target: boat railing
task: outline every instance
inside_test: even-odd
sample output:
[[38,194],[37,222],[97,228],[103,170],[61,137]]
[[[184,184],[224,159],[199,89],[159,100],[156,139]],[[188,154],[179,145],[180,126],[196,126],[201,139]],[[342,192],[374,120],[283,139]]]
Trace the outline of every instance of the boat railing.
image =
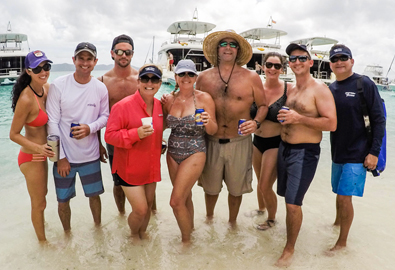
[[21,51],[22,49],[19,47],[9,47],[1,46],[0,49],[0,51],[7,52]]
[[20,74],[20,68],[2,68],[4,69],[0,69],[0,75],[15,75],[15,76]]
[[281,47],[281,45],[276,44],[272,44],[264,43],[258,42],[260,43],[251,43],[251,46],[254,48],[264,47],[265,48],[271,48],[280,49]]
[[309,52],[312,54],[320,54],[326,56],[330,55],[329,54],[329,52],[327,51],[317,50],[313,49]]

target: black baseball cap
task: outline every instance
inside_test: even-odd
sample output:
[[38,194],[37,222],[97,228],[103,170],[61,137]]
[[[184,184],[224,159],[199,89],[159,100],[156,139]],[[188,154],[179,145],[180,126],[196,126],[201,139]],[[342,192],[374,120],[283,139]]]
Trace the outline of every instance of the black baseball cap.
[[77,45],[77,46],[74,53],[74,56],[77,56],[80,52],[85,51],[89,52],[90,53],[96,58],[97,56],[97,52],[96,47],[92,44],[88,42],[82,42]]
[[311,57],[306,45],[302,44],[301,44],[292,43],[288,45],[286,49],[286,53],[289,55],[291,55],[291,53],[295,50],[300,50],[304,51],[308,53],[309,57]]
[[111,50],[114,50],[114,47],[119,43],[129,43],[133,48],[134,51],[134,44],[132,38],[127,35],[123,34],[122,35],[115,37],[113,41]]

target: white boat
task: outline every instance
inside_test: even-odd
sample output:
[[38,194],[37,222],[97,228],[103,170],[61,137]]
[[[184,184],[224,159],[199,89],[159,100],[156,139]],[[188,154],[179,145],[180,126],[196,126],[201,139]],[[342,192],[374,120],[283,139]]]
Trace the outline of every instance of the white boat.
[[[195,62],[197,71],[200,72],[211,67],[211,65],[205,58],[203,52],[203,41],[210,31],[216,27],[216,25],[211,23],[198,21],[197,14],[197,10],[195,9],[194,15],[192,21],[180,21],[172,23],[167,30],[172,35],[172,40],[163,43],[158,53],[158,60],[157,64],[161,66],[163,70],[163,74],[162,78],[163,82],[167,83],[175,84],[174,79],[174,74],[169,65],[168,52],[172,53],[174,62],[172,66],[176,66],[178,62],[183,59],[190,59]],[[203,35],[200,37],[196,36],[198,35]]]
[[[285,60],[288,57],[284,50],[281,49],[280,40],[281,36],[287,35],[287,32],[280,30],[272,28],[269,24],[267,28],[256,28],[250,29],[239,34],[243,37],[251,44],[253,51],[253,55],[250,61],[246,65],[248,69],[255,70],[255,61],[262,66],[264,57],[267,53],[272,52],[276,52],[283,56]],[[287,81],[294,81],[294,76],[290,75],[290,70],[288,67],[284,67],[284,73],[280,75],[280,79]],[[264,41],[266,41],[274,38],[274,42],[270,43]],[[261,74],[262,79],[265,79],[265,75]]]
[[[338,41],[334,39],[323,37],[313,37],[291,41],[291,43],[302,44],[306,45],[315,64],[310,68],[310,72],[314,78],[318,79],[322,81],[328,85],[335,80],[335,74],[331,71],[329,63],[330,63],[329,58],[329,53],[330,49],[333,45],[338,43]],[[316,46],[325,46],[325,50],[321,47],[321,49],[315,49]]]
[[16,82],[16,80],[22,72],[24,67],[24,61],[26,56],[29,51],[28,43],[28,39],[27,35],[18,33],[12,33],[10,22],[7,28],[7,32],[0,35],[0,83],[6,82],[7,84],[11,84]]
[[376,85],[379,91],[387,91],[391,90],[389,86],[389,82],[388,77],[384,76],[383,75],[383,68],[382,66],[377,64],[372,64],[374,65],[367,65],[364,70],[362,74],[369,77]]

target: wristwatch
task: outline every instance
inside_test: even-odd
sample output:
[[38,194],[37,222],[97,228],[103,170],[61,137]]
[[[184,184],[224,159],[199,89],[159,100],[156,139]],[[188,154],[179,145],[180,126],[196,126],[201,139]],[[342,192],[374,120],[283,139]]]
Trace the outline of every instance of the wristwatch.
[[257,129],[259,129],[261,125],[261,123],[254,119],[254,121],[255,121],[257,125]]

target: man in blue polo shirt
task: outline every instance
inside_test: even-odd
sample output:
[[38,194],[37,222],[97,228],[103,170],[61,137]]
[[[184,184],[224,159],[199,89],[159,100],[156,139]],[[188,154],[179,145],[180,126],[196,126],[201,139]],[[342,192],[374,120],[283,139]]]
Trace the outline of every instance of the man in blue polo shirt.
[[340,227],[340,234],[335,246],[331,248],[332,252],[346,247],[347,238],[353,219],[354,213],[352,201],[352,196],[357,196],[362,197],[363,195],[367,169],[372,170],[376,168],[377,163],[385,128],[385,119],[382,101],[376,86],[368,77],[362,77],[363,93],[369,113],[373,139],[371,144],[368,142],[367,133],[365,126],[360,98],[358,92],[357,82],[361,76],[352,71],[354,63],[350,49],[344,45],[336,44],[330,49],[330,66],[336,77],[336,81],[329,86],[335,100],[337,115],[337,130],[331,133],[332,171],[332,191],[337,194],[336,203],[336,219],[334,225]]

